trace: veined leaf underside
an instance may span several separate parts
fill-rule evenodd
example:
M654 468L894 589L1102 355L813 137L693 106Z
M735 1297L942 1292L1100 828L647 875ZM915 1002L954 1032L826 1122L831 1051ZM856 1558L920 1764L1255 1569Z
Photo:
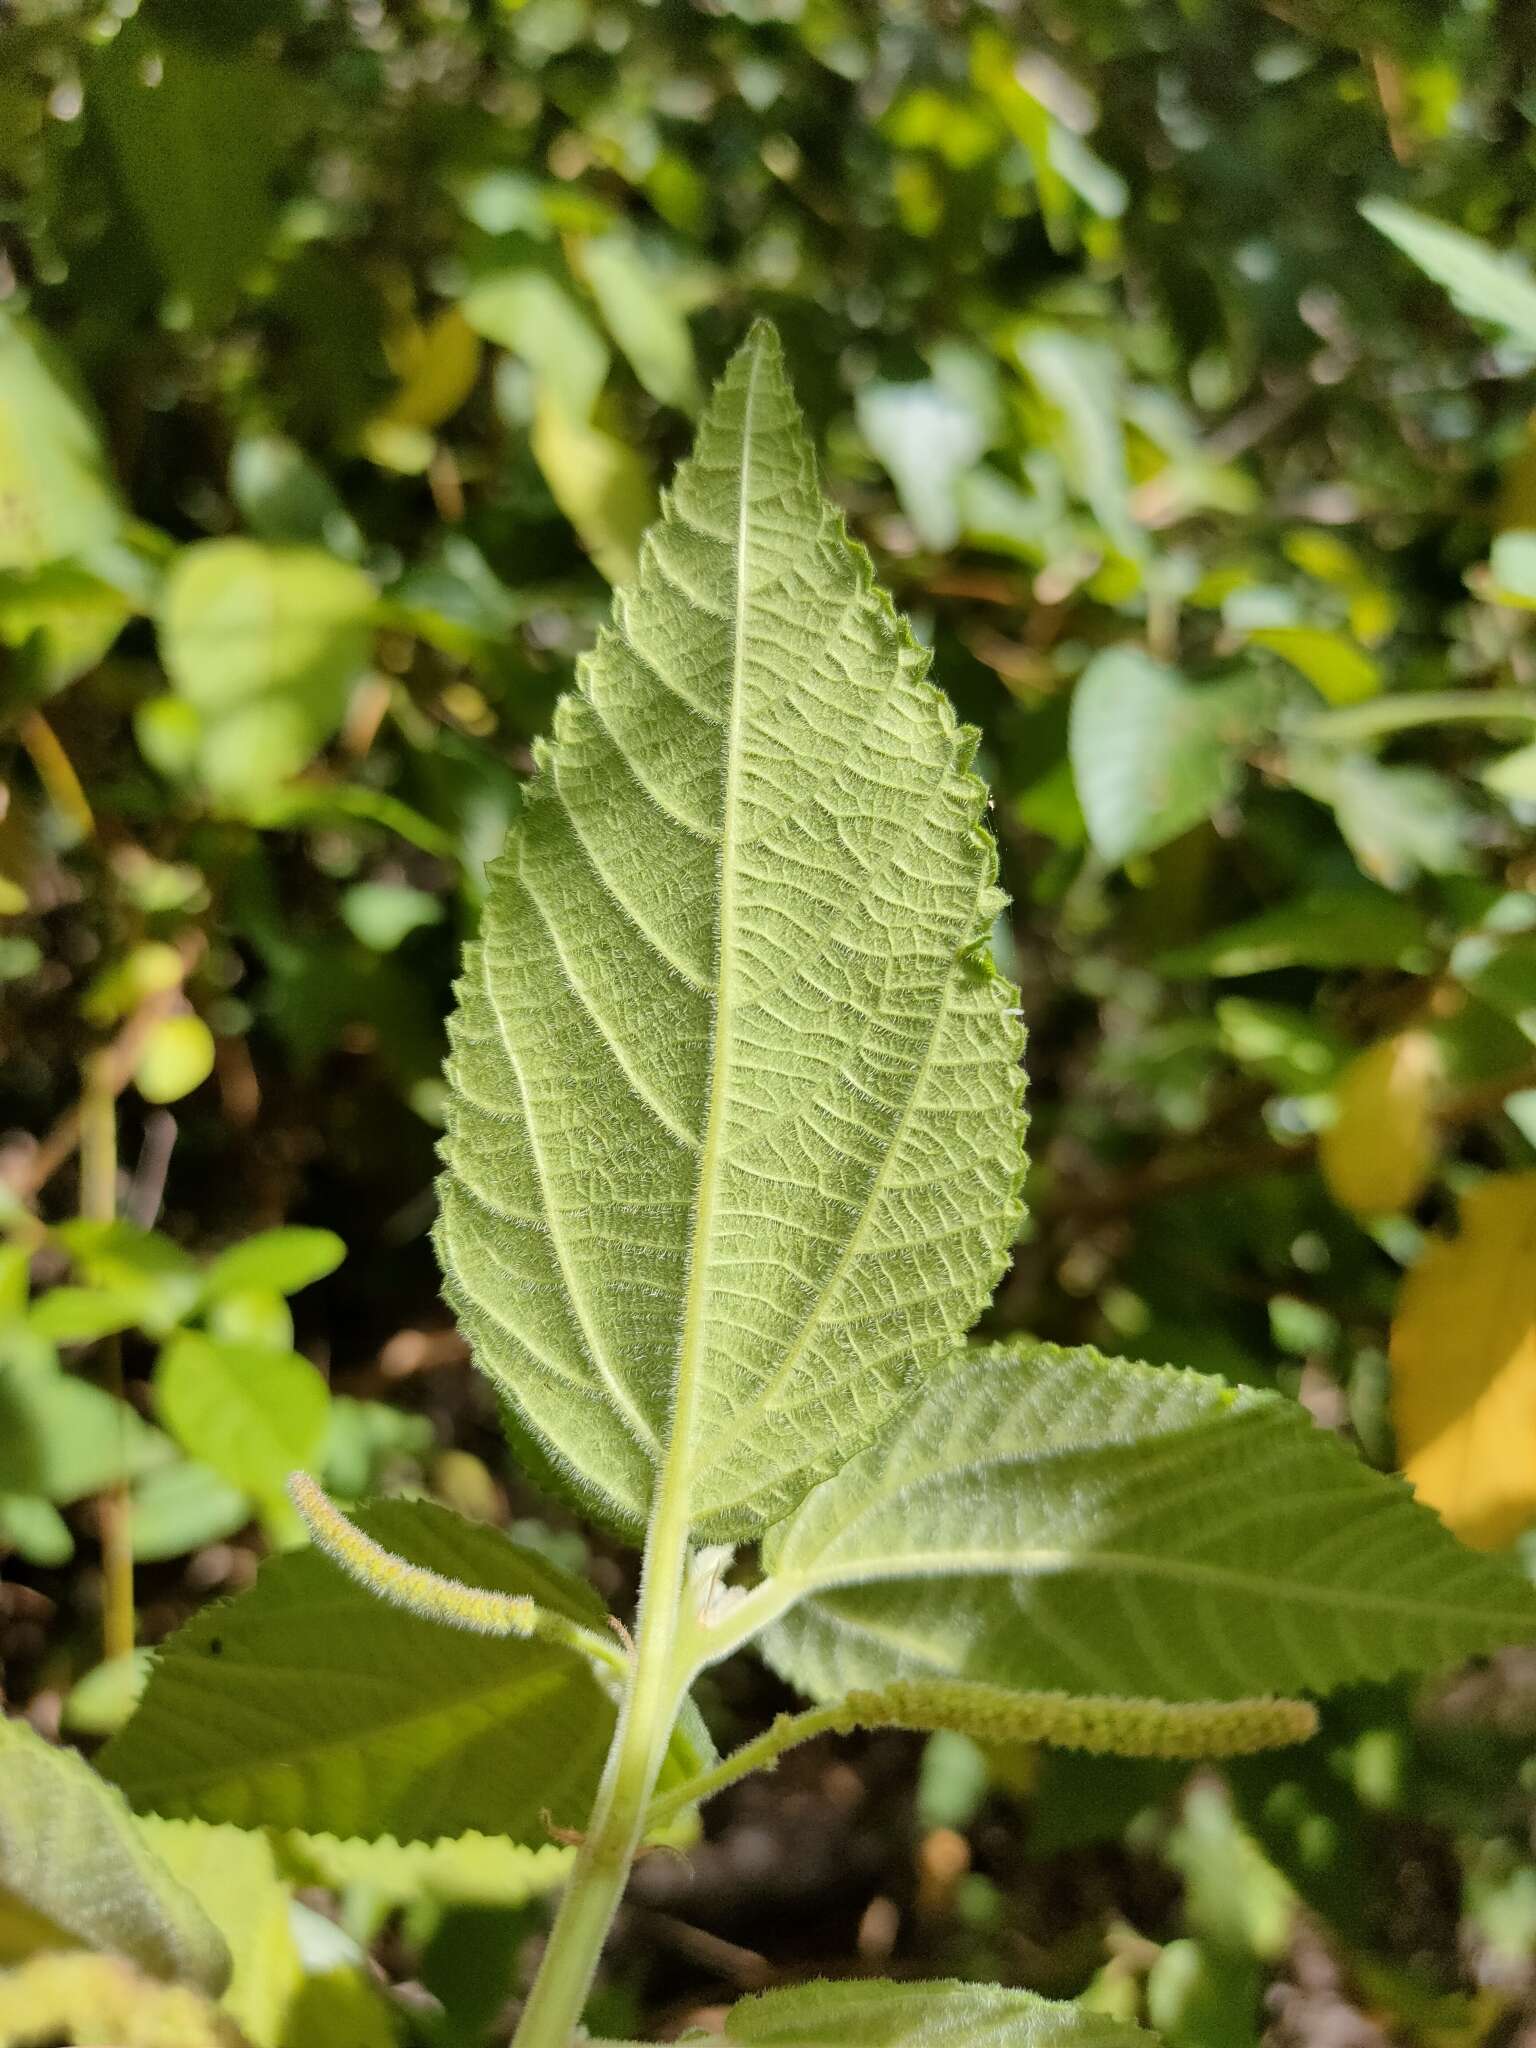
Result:
M1022 1029L981 945L1001 904L968 730L958 728L917 647L824 498L772 331L760 326L731 363L612 619L559 710L520 821L494 869L480 944L468 951L452 1028L451 1101L438 1240L450 1297L483 1367L511 1400L517 1425L600 1513L632 1530L644 1522L669 1444L699 1535L743 1536L768 1524L872 1437L966 1330L1001 1273L1022 1212Z

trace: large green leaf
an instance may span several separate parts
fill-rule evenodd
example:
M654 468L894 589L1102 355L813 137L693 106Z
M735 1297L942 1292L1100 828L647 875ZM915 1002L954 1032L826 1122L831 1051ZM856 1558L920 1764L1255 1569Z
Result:
M121 514L95 421L68 365L33 324L0 314L0 570L34 571L64 555L77 555L107 539L120 523Z
M157 1662L138 1712L103 1753L102 1766L139 1808L163 1814L350 1836L429 1840L477 1829L537 1845L549 1840L542 1812L569 1826L584 1821L613 1725L613 1704L578 1654L545 1643L459 1633L378 1601L315 1550L272 1558L249 1593L203 1611L174 1637ZM602 1630L605 1610L592 1590L489 1529L422 1503L389 1502L359 1510L358 1526L401 1557L477 1586L535 1597L541 1604ZM679 1736L676 1770L663 1774L664 1785L697 1765L691 1741Z
M125 192L168 286L184 298L188 312L207 322L223 314L243 277L261 259L278 211L272 181L300 104L291 78L256 54L224 54L158 31L142 16L96 51L90 74L91 104L100 112Z
M1195 688L1171 668L1133 646L1108 649L1088 664L1073 693L1069 738L1073 774L1090 837L1101 858L1114 863L1157 848L1204 820L1231 794L1242 768L1238 748L1251 730L1255 705L1254 687L1246 681Z
M722 2038L729 2048L1138 2048L1149 2048L1153 2038L1139 2027L1024 1991L994 1985L950 1981L901 1983L879 1979L812 1983L765 1993L739 2002L726 2017Z
M0 1493L34 1494L64 1506L156 1468L174 1455L163 1435L147 1426L128 1404L85 1381L48 1366L29 1367L0 1362Z
M171 682L199 717L198 767L211 789L222 798L243 801L304 766L341 723L351 688L369 661L374 588L359 569L317 548L272 546L239 537L198 542L179 552L165 581L159 612L161 651Z
M82 1945L125 1956L156 1976L187 1981L216 1994L229 1982L230 1956L219 1933L193 1895L149 1849L123 1799L76 1754L50 1746L22 1722L0 1720L0 1957L14 1953L13 1940L28 1946Z
M1423 273L1445 288L1465 315L1499 326L1524 347L1536 350L1536 281L1522 260L1494 249L1462 231L1391 200L1371 197L1362 203L1361 212L1370 223L1397 245Z
M514 1404L519 1429L606 1517L632 1530L645 1520L663 1456L701 1534L748 1535L783 1513L895 1413L987 1300L1020 1219L1022 1035L983 946L1000 901L971 748L836 513L823 499L772 331L760 326L727 370L629 589L558 719L507 852L493 869L480 946L468 951L454 1035L439 1243L451 1298L483 1366Z
M227 1342L185 1330L174 1336L159 1356L154 1381L156 1408L167 1429L188 1453L245 1493L281 1526L288 1526L283 1487L291 1471L312 1465L323 1443L329 1418L330 1395L324 1378L310 1362L296 1353L255 1344Z
M816 1490L764 1544L764 1566L801 1603L770 1631L764 1646L776 1668L819 1699L915 1673L938 1672L1010 1685L1186 1700L1334 1686L1439 1666L1536 1635L1536 1593L1509 1561L1465 1551L1398 1479L1374 1473L1292 1401L1201 1376L1022 1341L963 1354L892 1432Z

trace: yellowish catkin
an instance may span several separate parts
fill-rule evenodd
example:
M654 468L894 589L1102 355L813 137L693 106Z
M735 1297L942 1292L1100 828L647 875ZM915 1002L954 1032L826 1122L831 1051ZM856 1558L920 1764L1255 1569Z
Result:
M854 1692L846 1702L849 1725L948 1728L987 1742L1029 1741L1097 1753L1157 1758L1198 1758L1232 1756L1303 1741L1317 1731L1317 1710L1303 1699L1269 1698L1184 1703L1051 1692L1017 1692L978 1681L935 1679L896 1681L878 1690Z
M358 1583L383 1600L427 1619L466 1631L496 1636L530 1637L535 1631L538 1610L531 1597L506 1595L463 1584L433 1570L411 1564L394 1555L355 1526L307 1473L294 1473L289 1480L288 1492L317 1546Z

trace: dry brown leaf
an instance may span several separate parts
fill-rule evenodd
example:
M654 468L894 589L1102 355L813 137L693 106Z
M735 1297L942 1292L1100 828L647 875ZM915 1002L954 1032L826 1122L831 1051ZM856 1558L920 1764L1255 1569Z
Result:
M1511 1542L1536 1516L1536 1173L1493 1177L1463 1199L1459 1237L1431 1242L1404 1283L1391 1341L1393 1414L1402 1468L1419 1496L1467 1543L1487 1550Z

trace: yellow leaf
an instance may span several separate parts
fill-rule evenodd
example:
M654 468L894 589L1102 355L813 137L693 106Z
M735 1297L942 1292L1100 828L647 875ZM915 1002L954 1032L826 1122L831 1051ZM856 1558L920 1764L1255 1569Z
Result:
M1341 705L1360 701L1381 692L1383 679L1380 665L1343 633L1311 627L1268 627L1255 629L1248 636L1253 643L1268 648L1307 678L1330 704Z
M634 578L641 535L655 514L656 500L649 473L638 453L609 433L573 416L555 394L547 390L539 397L531 434L532 450L553 498L575 530L600 571L616 586Z
M1320 1139L1319 1151L1322 1176L1335 1201L1359 1215L1374 1215L1408 1209L1426 1187L1437 1160L1438 1140L1434 1111L1442 1071L1438 1045L1430 1034L1415 1029L1368 1047L1345 1067L1335 1087L1336 1118Z
M1416 1491L1466 1543L1488 1550L1512 1541L1536 1516L1536 1173L1492 1177L1463 1200L1459 1237L1431 1242L1404 1283L1391 1340L1392 1404L1401 1467Z
M456 305L440 311L425 328L412 325L395 340L394 364L403 381L383 416L401 426L433 428L443 423L465 402L476 382L481 354L481 340Z

